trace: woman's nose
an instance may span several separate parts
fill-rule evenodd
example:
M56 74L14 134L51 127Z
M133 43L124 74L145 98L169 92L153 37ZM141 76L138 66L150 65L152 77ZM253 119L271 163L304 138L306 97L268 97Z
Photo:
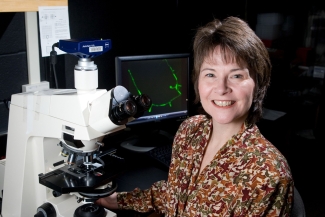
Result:
M231 89L230 89L226 78L224 78L220 79L222 78L215 80L215 85L214 89L215 93L217 93L221 95L223 95L229 92L230 92Z

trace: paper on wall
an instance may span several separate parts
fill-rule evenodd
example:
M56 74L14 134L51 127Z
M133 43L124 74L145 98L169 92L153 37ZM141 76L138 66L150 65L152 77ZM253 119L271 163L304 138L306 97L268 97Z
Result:
M41 45L42 57L50 56L50 52L52 51L52 44L59 42L60 39L70 39L69 17L68 14L68 6L39 6L39 23L40 41ZM57 48L54 48L58 55L66 53Z

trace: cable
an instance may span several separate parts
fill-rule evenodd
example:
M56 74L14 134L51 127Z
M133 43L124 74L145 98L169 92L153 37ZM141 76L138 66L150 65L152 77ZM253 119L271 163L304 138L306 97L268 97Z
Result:
M55 81L56 89L58 89L58 84L57 79L55 66L53 64L53 70Z
M57 52L55 51L55 47L58 47L58 43L54 43L52 46L52 51L50 53L50 63L53 67L53 71L55 82L56 89L58 89L58 83L56 73L55 65L57 62Z

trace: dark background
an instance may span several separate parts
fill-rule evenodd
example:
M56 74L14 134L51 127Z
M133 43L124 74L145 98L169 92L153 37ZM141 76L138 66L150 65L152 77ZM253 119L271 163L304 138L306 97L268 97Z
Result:
M325 216L324 195L325 191L322 186L323 156L321 151L325 145L323 133L325 132L324 121L324 89L323 80L302 76L297 66L301 64L297 59L297 49L305 46L306 35L310 29L308 25L308 18L325 10L325 4L320 1L305 1L301 3L276 0L272 1L262 1L254 0L214 1L202 0L198 1L176 0L137 1L131 0L118 1L96 0L68 0L71 38L103 38L112 40L112 49L106 53L94 59L99 71L99 89L112 89L115 85L115 64L113 59L117 56L177 53L192 53L192 41L196 28L215 18L223 19L228 16L237 16L247 21L254 30L257 23L257 14L262 13L280 13L286 16L293 16L295 20L293 32L289 35L285 35L273 41L270 52L273 66L271 85L265 101L265 107L286 112L285 116L275 121L263 120L258 124L262 132L287 158L291 167L297 188L301 194L306 206L307 217L320 216ZM21 92L21 85L28 84L24 13L16 13L9 12L0 14L0 156L5 158L6 138L9 111L7 105L12 94ZM73 77L74 66L77 62L77 58L70 55L59 55L56 67L59 88L74 88ZM50 72L49 57L40 57L41 73L41 81L47 80L54 88L54 78ZM325 42L324 26L324 18L317 25L313 36L321 43ZM311 47L306 66L312 66L316 63L313 53L318 43ZM196 106L190 105L190 114L196 114ZM193 90L191 85L190 90L190 102L193 102ZM177 129L176 125L170 129Z

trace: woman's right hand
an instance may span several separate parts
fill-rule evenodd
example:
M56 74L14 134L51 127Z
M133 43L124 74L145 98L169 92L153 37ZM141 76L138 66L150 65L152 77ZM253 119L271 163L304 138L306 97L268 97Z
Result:
M118 209L117 197L117 193L115 191L112 195L102 198L98 199L95 203L96 204L104 207L110 209Z

